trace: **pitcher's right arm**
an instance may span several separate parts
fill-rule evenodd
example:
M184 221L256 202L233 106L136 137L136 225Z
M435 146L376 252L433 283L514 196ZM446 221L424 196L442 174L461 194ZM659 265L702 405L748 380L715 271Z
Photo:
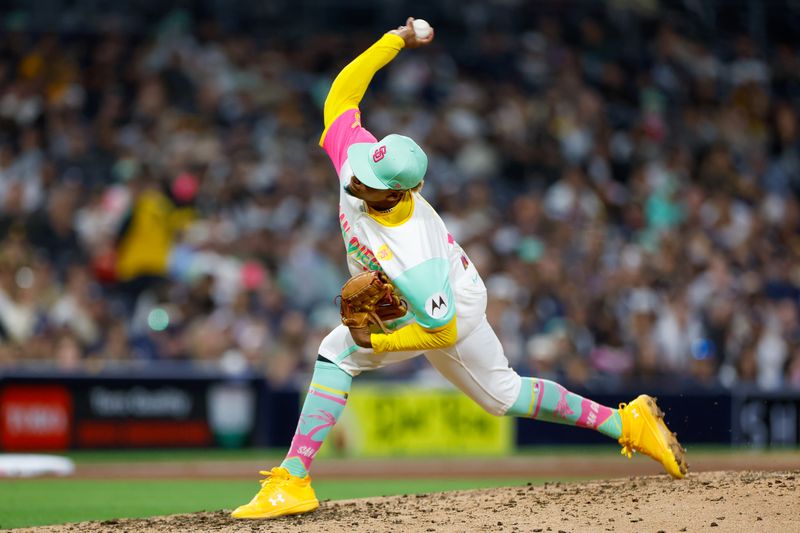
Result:
M319 142L329 156L338 174L347 156L347 149L351 144L359 142L376 142L375 137L366 129L362 127L359 105L375 73L394 59L403 47L416 47L429 43L433 38L433 34L423 39L417 39L412 28L413 19L409 18L406 25L386 33L376 42L351 62L338 74L330 89L324 105L324 129Z

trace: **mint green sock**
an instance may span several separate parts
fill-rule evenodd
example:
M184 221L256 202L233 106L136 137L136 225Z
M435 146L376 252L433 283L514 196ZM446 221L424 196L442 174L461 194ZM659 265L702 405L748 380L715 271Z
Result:
M294 476L305 477L315 456L331 428L334 426L344 409L353 378L334 364L317 360L309 389L302 408L296 432L286 457L280 466L284 467Z
M619 439L622 431L622 424L618 410L601 405L569 391L559 384L552 381L542 379L522 377L522 385L518 398L505 415L513 416L594 429L614 439Z

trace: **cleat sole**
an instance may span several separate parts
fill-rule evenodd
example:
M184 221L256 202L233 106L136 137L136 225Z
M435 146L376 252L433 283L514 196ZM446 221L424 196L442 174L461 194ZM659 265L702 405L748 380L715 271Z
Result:
M682 477L688 473L688 464L685 457L686 453L684 448L680 444L677 439L676 434L672 433L667 427L664 421L664 412L657 406L655 398L647 397L646 403L652 414L656 419L658 428L672 457L675 462Z
M277 518L283 516L306 513L314 510L318 508L319 504L318 500L308 500L310 501L301 502L290 507L274 511L249 513L236 515L235 511L230 515L234 518L241 519L266 519Z

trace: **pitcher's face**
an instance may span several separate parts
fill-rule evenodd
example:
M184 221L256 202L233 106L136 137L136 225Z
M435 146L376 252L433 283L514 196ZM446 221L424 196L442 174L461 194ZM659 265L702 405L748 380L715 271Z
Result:
M371 207L378 210L382 210L389 209L398 203L402 198L406 191L402 190L380 189L374 189L364 184L354 176L352 176L349 184L344 188L349 194L364 201Z

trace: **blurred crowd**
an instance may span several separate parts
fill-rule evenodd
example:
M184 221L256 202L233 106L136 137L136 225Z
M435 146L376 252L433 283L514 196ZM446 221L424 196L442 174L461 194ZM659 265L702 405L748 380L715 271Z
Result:
M477 31L469 39L449 40L443 30L430 48L401 54L374 82L362 106L365 125L379 137L395 131L414 137L430 156L424 192L485 278L490 296L488 315L513 366L521 372L597 389L650 379L662 383L800 388L800 123L800 60L794 44L773 43L765 50L744 34L699 37L679 24L634 19L641 31L631 32L600 16L568 20L539 16L523 32ZM114 31L87 35L38 34L8 26L0 45L0 366L85 371L183 365L265 374L275 386L304 384L320 339L340 321L334 299L347 275L337 217L337 178L318 142L322 127L321 108L333 75L380 34L318 33L298 43L225 34L212 23L168 19L141 38ZM382 376L427 379L430 372L421 358L387 370Z

